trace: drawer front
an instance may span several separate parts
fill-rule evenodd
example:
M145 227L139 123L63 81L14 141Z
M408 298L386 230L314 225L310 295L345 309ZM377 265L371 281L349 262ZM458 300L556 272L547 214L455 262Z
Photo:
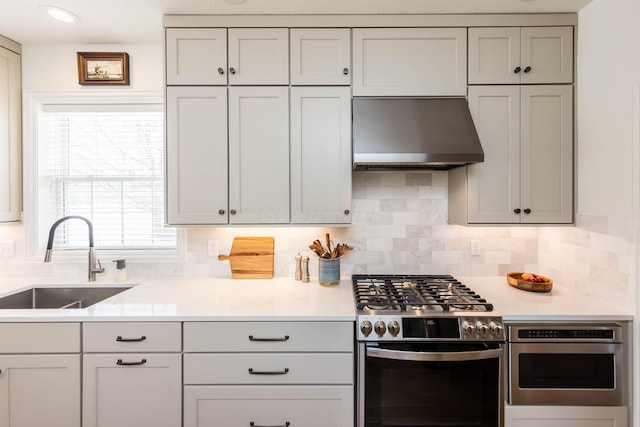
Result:
M0 323L0 353L80 353L80 323Z
M184 390L184 427L234 427L263 426L346 427L354 427L354 418L353 388L349 386L332 387L320 386L313 387L289 386L220 387L186 386Z
M181 352L181 323L177 322L106 322L104 323L83 323L83 352Z
M290 353L280 354L224 353L226 354L184 354L184 384L343 384L353 384L354 370L353 354L347 353L319 354Z
M325 352L354 352L354 322L186 322L184 326L184 350L190 352L207 352L214 351L241 352L302 351Z

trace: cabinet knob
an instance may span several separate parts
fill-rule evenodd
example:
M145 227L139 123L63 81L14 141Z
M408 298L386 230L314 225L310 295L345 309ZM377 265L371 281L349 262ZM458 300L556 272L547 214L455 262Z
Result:
M221 209L218 211L219 215L223 215L225 214L225 210Z
M524 209L524 213L526 214L530 214L531 213L531 209L527 208L528 209Z
M519 66L518 66L514 69L514 73L516 73L516 74L520 72L521 71L521 67Z
M515 214L519 214L521 213L521 209L520 208L516 208L515 210L514 208L514 212Z
M349 73L349 69L345 67L343 70L343 74L346 75L350 74Z
M524 73L528 73L533 69L529 66L528 66L524 68Z
M220 75L223 75L224 73L224 69L220 67L217 70Z
M234 67L230 67L229 70L230 73L232 74L236 74L236 69Z
M232 215L235 215L236 214L236 210L235 209L232 209L228 212Z
M349 209L345 209L344 212L345 215L349 215L350 214L350 210Z

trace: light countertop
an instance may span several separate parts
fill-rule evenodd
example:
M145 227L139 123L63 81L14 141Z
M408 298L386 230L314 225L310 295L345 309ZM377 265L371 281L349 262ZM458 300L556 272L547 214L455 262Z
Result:
M353 321L355 317L355 307L350 278L345 276L338 286L327 287L319 285L315 277L307 284L285 277L271 279L183 278L145 278L122 283L99 281L91 283L71 282L52 279L0 279L0 297L35 285L50 286L61 286L65 284L75 286L134 286L130 289L85 309L0 310L0 321L252 321ZM505 277L457 277L460 281L493 304L495 309L502 314L505 321L551 321L632 320L632 314L600 302L555 283L552 292L537 293L518 290L508 285Z

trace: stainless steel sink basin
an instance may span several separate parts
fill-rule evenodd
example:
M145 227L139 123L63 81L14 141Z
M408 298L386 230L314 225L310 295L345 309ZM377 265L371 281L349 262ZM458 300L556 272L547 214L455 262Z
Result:
M37 286L0 298L0 309L36 309L85 308L101 301L109 297L130 289L130 287L41 287Z

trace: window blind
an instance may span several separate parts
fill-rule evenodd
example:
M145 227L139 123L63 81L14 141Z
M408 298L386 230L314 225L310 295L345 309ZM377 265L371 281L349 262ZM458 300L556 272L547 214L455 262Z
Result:
M48 104L43 106L39 139L45 146L45 185L40 185L40 209L46 211L45 216L56 219L68 215L80 215L92 220L96 249L172 249L176 247L176 229L164 227L164 191L163 180L164 162L162 105L157 104ZM57 229L55 247L87 247L87 226L82 221L72 220L61 224Z

